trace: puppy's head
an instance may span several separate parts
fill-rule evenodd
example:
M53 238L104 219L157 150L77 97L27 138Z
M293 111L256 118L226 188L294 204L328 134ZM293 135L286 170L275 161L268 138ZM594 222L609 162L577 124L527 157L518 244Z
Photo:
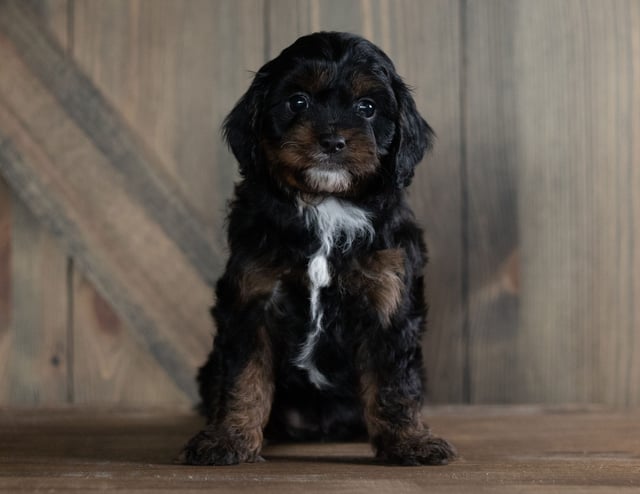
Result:
M249 89L239 101L225 121L224 130L228 144L239 162L243 177L271 177L279 186L308 194L352 196L372 185L402 188L410 183L415 167L431 144L434 133L418 112L409 90L397 74L391 61L377 46L357 36L344 33L322 32L302 37L258 71Z

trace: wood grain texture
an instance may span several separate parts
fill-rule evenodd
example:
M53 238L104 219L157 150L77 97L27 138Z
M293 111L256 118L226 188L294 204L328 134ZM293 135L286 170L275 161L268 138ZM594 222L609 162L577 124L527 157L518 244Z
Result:
M268 52L268 58L272 58L301 35L319 31L344 31L359 34L379 44L384 48L389 42L389 26L387 17L389 10L389 0L282 0L274 2L268 2Z
M639 280L637 263L638 207L634 192L638 185L638 100L637 88L639 11L636 2L509 2L466 3L465 27L466 47L465 135L469 206L469 310L471 402L594 402L630 406L639 403L638 331L640 324L635 302Z
M66 289L67 259L64 253L59 249L55 240L39 223L23 203L14 196L11 206L11 269L9 275L11 295L10 322L7 337L9 349L3 362L2 381L6 382L6 394L1 401L23 406L39 406L67 403L69 395L67 373L68 368L67 351L67 294Z
M462 184L465 204L462 246L465 252L468 290L466 303L468 314L465 342L468 350L466 399L472 403L512 402L519 385L520 356L513 351L518 337L520 299L518 277L520 267L517 176L520 165L516 158L515 126L516 112L514 86L516 74L514 70L514 56L513 23L516 5L508 0L487 2L463 2L464 84L462 98L464 151Z
M179 2L171 0L119 0L107 2L91 0L76 3L74 15L74 58L109 101L113 104L150 149L162 159L153 166L162 168L176 188L172 193L179 193L189 205L208 241L210 262L218 263L208 272L207 280L213 282L220 271L225 256L222 229L226 204L232 193L233 183L237 177L237 165L221 139L220 127L223 120L250 81L251 73L263 60L263 41L262 0L250 0L214 2L206 0Z
M471 409L428 412L437 431L454 442L462 457L446 467L423 467L391 468L375 463L369 446L363 443L285 444L267 446L263 452L267 462L228 467L199 467L170 464L187 436L200 427L200 419L184 414L65 412L0 414L0 490L29 493L45 490L87 492L109 491L135 493L187 491L198 492L280 493L285 492L370 494L396 492L401 493L554 493L636 493L640 485L638 470L640 447L629 431L635 428L640 417L635 413L545 411L532 409Z
M80 273L71 259L68 264L66 289L68 298L67 355L66 364L68 385L67 394L69 402L77 405L96 404L116 404L121 407L138 406L143 403L152 406L177 405L189 400L177 389L169 377L135 337L135 333L109 305L85 276ZM47 26L66 53L73 53L75 38L72 28L74 21L74 2L63 0L46 0L33 3L37 15Z
M68 370L69 401L76 405L85 406L89 404L115 405L119 407L145 406L176 406L188 404L188 399L175 385L155 360L136 339L128 324L116 313L85 276L78 271L77 267L70 261L68 273L67 294L69 301L67 340L72 349L68 349L67 354L71 361ZM68 0L49 0L34 3L38 17L44 21L60 45L68 53L73 53L75 38L73 27L75 16L75 2Z
M0 377L0 401L6 401L10 384L7 366L11 345L10 321L11 317L11 262L12 258L11 247L11 195L9 187L0 176Z
M230 198L237 166L223 143L219 130L223 118L232 107L249 77L248 68L253 64L252 57L261 56L262 22L250 14L260 9L261 1L222 2L199 1L184 3L170 1L100 2L76 2L74 12L74 57L100 89L148 145L161 156L162 166L193 209L213 247L209 255L219 266L224 262L222 226L226 201ZM123 358L136 364L128 367L130 373L143 371L150 376L135 376L135 384L126 382L124 369L117 370L115 375L105 374L107 354L97 355L103 363L103 371L88 371L106 393L110 383L119 385L109 391L120 401L171 403L177 399L171 386L156 386L149 383L163 382L161 376L151 377L156 372L132 342L121 340L122 346L113 354L114 364ZM100 342L107 338L100 330L102 325L92 317L93 306L82 308L83 321L93 330L79 344L86 350L100 352ZM81 401L107 400L88 383L79 382ZM110 343L114 344L123 336L117 330Z
M70 367L67 334L68 323L66 281L67 283L66 257L48 231L37 221L18 197L12 194L7 184L0 178L0 296L0 403L22 406L48 406L65 404L69 401L70 393L69 371ZM38 2L38 15L48 27L62 38L66 37L66 2Z
M74 379L74 404L80 406L114 406L122 408L143 407L188 407L190 402L186 396L146 350L132 335L129 327L114 311L106 300L98 293L89 280L76 270L72 282L73 309Z
M210 302L210 290L163 229L148 218L146 209L128 193L126 181L109 160L112 156L103 154L94 142L68 113L69 108L36 77L9 40L4 36L0 41L4 66L0 80L0 126L2 130L2 169L11 184L42 220L64 238L67 247L105 296L124 316L149 350L189 396L195 397L193 374L206 353L212 331L206 309ZM37 39L51 48L51 41L43 36ZM28 19L21 19L27 30L31 28ZM74 71L73 65L63 65L66 71ZM4 8L14 3L2 3Z
M26 4L13 0L8 0L0 4L3 22L0 27L19 53L22 61L27 65L33 76L42 82L68 115L83 131L116 171L123 176L121 187L145 207L145 211L183 251L187 257L205 280L212 284L220 268L216 263L219 257L210 255L217 245L207 235L207 225L202 223L194 213L179 188L167 174L157 155L131 130L118 112L55 42L42 29L33 12Z
M524 372L521 393L513 399L552 402L596 402L635 407L640 403L640 311L638 304L640 264L638 255L640 204L637 198L640 184L640 94L637 76L640 70L640 3L632 1L608 2L589 1L535 2L519 1L514 24L518 86L516 132L519 195L518 208L523 261L520 352Z
M387 52L408 84L414 88L414 96L420 110L439 135L435 150L419 167L409 196L419 221L424 227L430 253L430 262L427 275L427 287L430 309L428 334L425 345L430 400L437 402L459 402L463 399L462 386L463 357L460 332L462 325L460 251L459 247L460 219L459 171L460 167L459 90L459 11L457 2L439 1L312 1L304 2L270 2L269 53L274 56L299 36L313 31L328 30L349 31L365 36Z
M74 0L24 0L24 2L53 35L63 48L67 51L73 42L71 30L72 22L72 13Z

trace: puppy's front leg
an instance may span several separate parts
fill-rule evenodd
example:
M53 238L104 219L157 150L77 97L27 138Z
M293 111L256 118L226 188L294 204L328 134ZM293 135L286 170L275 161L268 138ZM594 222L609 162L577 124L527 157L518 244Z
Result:
M361 349L361 388L365 420L372 445L378 458L388 463L404 465L439 465L446 464L456 456L455 448L444 439L433 436L421 417L421 397L422 393L421 360L417 355L419 348L409 350L400 348L389 340L380 343L375 348Z
M380 250L360 261L357 272L364 281L356 282L356 286L361 286L372 313L377 314L377 324L370 328L358 352L361 391L365 420L371 441L378 458L390 463L410 465L429 464L444 464L455 457L455 449L446 441L433 436L420 417L423 391L423 366L421 348L421 337L425 311L420 271L421 261L414 259L409 263L405 249Z
M219 282L217 288L217 302L213 311L218 330L213 350L206 365L201 369L199 379L208 421L207 427L191 439L183 450L180 459L185 463L197 465L224 465L259 461L263 438L263 429L268 421L274 391L272 353L272 347L264 322L264 305L277 281L277 274L258 264L244 261L239 269L232 269L236 263L232 260L225 275Z

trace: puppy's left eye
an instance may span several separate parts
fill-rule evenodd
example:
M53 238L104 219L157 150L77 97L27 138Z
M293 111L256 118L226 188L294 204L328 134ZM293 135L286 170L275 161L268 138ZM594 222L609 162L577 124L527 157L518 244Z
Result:
M309 99L305 94L296 94L291 96L287 102L289 109L294 113L299 113L304 111L308 108L310 104Z
M368 119L373 117L375 113L375 108L376 110L375 104L372 100L368 99L361 99L356 104L356 112L363 117Z

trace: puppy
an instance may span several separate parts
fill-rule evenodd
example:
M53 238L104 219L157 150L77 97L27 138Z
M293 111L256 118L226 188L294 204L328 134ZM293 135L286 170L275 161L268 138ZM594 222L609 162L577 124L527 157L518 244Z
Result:
M251 85L224 122L224 135L240 166L241 181L236 185L228 220L229 261L216 289L217 300L212 312L217 329L213 350L198 377L207 426L188 442L180 457L188 464L222 465L259 461L264 437L301 440L343 440L368 437L379 460L406 465L445 464L456 455L449 442L433 436L421 420L423 369L421 345L426 309L423 287L423 269L426 257L422 234L404 196L417 164L433 141L433 131L418 113L408 88L398 76L390 59L372 43L350 33L321 32L302 37L259 70Z

